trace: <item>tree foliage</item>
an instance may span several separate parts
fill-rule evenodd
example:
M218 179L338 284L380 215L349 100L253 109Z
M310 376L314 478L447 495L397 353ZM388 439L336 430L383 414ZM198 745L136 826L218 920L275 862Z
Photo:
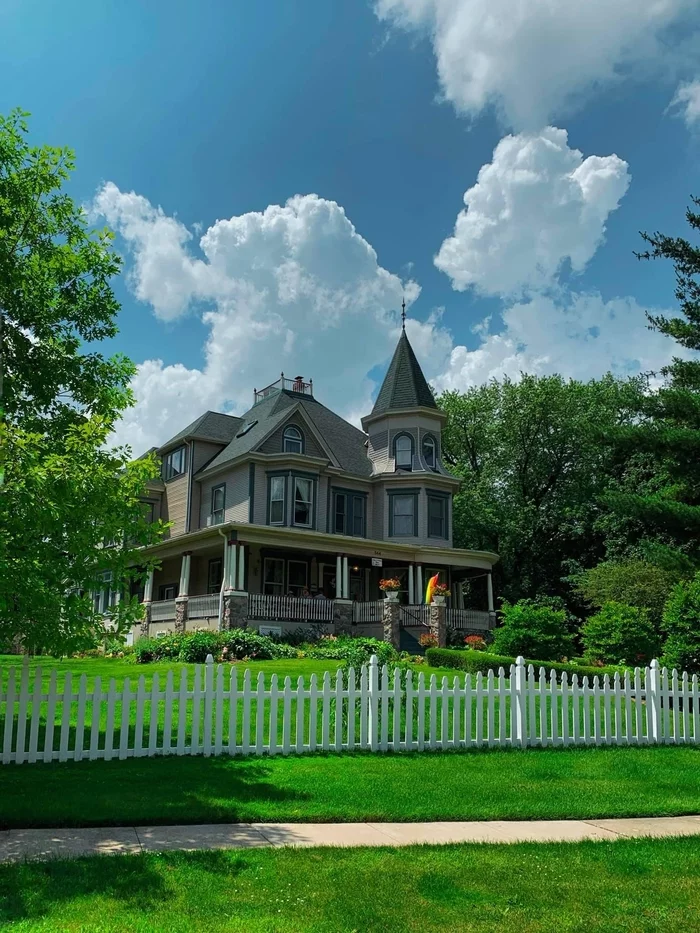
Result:
M640 559L630 559L623 561L606 561L584 571L576 577L573 583L574 590L590 605L599 608L610 602L620 603L646 610L655 623L660 623L665 603L673 587L679 580L679 574L649 561Z
M567 615L565 609L556 609L545 601L523 599L514 604L504 601L502 608L501 626L495 632L493 643L493 650L496 654L557 661L570 656L573 650L573 638L567 629Z
M700 673L700 572L691 580L678 583L674 588L664 609L663 620L664 627L668 635L664 648L662 662L666 667Z
M644 260L666 259L672 261L676 277L675 295L679 305L679 316L647 315L651 327L675 340L683 351L659 375L663 381L658 390L646 393L640 400L637 421L611 433L611 439L620 453L643 459L648 469L641 483L629 483L606 497L615 516L635 525L639 536L673 545L698 566L700 562L700 385L700 360L686 352L700 350L700 248L684 238L655 233L642 235L649 248L638 256ZM686 218L693 234L700 232L700 213L689 208ZM693 199L695 207L700 206L700 201Z
M121 267L108 232L89 232L84 213L62 190L73 168L73 155L68 149L29 146L26 115L18 111L0 119L0 322L2 341L2 390L3 420L0 429L0 467L5 473L0 495L0 639L63 652L86 642L102 625L89 595L104 570L112 573L112 587L125 596L113 610L115 626L125 625L139 613L137 602L128 598L130 582L144 572L134 568L139 556L135 547L156 541L161 526L146 524L139 499L147 480L158 473L153 457L132 463L129 448L107 449L106 442L120 413L133 401L128 385L135 367L123 356L107 358L89 347L92 342L116 335L118 305L109 282Z
M622 664L635 665L646 663L658 654L661 642L658 628L651 620L648 610L614 601L609 601L604 603L600 611L589 618L582 627L582 636L585 652L585 659L590 662L601 662L605 664Z
M638 405L642 386L639 380L617 380L611 376L585 383L556 376L541 377L525 375L516 383L507 378L462 392L444 392L438 402L449 418L443 436L443 453L452 470L462 477L464 483L454 502L454 534L456 546L490 550L499 553L500 592L510 600L544 594L568 594L563 578L572 571L595 564L604 556L604 535L596 526L602 514L600 498L622 472L625 460L600 443L599 431L629 424Z

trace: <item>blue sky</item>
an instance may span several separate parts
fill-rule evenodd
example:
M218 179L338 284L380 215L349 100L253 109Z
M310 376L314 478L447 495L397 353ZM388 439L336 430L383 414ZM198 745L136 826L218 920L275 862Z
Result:
M139 401L118 434L136 448L163 440L206 407L241 412L253 390L283 369L314 377L319 398L354 419L367 409L396 337L396 311L405 290L413 321L409 334L437 388L460 388L502 373L559 371L582 378L661 365L673 348L645 329L643 309L673 307L672 270L634 260L640 229L684 233L683 214L691 193L699 193L697 162L700 101L697 2L668 0L661 15L652 0L594 0L577 12L568 3L534 0L516 13L502 0L407 0L226 3L103 2L24 0L0 8L0 112L18 105L30 111L33 140L73 146L78 162L70 193L89 207L96 222L117 228L126 270L115 288L123 305L114 346L142 365L134 385ZM452 237L465 194L488 164L458 236ZM495 148L511 134L511 141L496 159ZM209 230L209 253L197 242ZM215 223L239 218L229 229Z

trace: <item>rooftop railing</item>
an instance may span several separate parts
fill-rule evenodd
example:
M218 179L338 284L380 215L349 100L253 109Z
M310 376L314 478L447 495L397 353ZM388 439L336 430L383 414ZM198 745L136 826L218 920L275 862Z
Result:
M313 396L313 381L310 379L307 383L302 376L297 376L291 379L287 378L281 373L280 379L260 390L254 389L254 404L266 398L283 390L289 391L304 395Z

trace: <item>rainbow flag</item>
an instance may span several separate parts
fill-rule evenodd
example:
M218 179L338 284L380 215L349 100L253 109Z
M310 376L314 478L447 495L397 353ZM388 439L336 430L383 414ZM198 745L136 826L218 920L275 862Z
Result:
M426 595L425 600L426 604L430 604L432 601L433 594L436 587L439 581L439 573L429 579L426 590Z

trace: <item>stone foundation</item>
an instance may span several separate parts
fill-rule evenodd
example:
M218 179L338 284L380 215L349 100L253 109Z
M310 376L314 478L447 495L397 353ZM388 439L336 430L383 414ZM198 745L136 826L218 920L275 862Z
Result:
M140 624L140 637L148 638L150 633L151 611L151 601L145 601L142 603L143 611L143 617Z
M353 604L348 600L335 600L333 620L335 627L335 635L347 635L352 634Z

